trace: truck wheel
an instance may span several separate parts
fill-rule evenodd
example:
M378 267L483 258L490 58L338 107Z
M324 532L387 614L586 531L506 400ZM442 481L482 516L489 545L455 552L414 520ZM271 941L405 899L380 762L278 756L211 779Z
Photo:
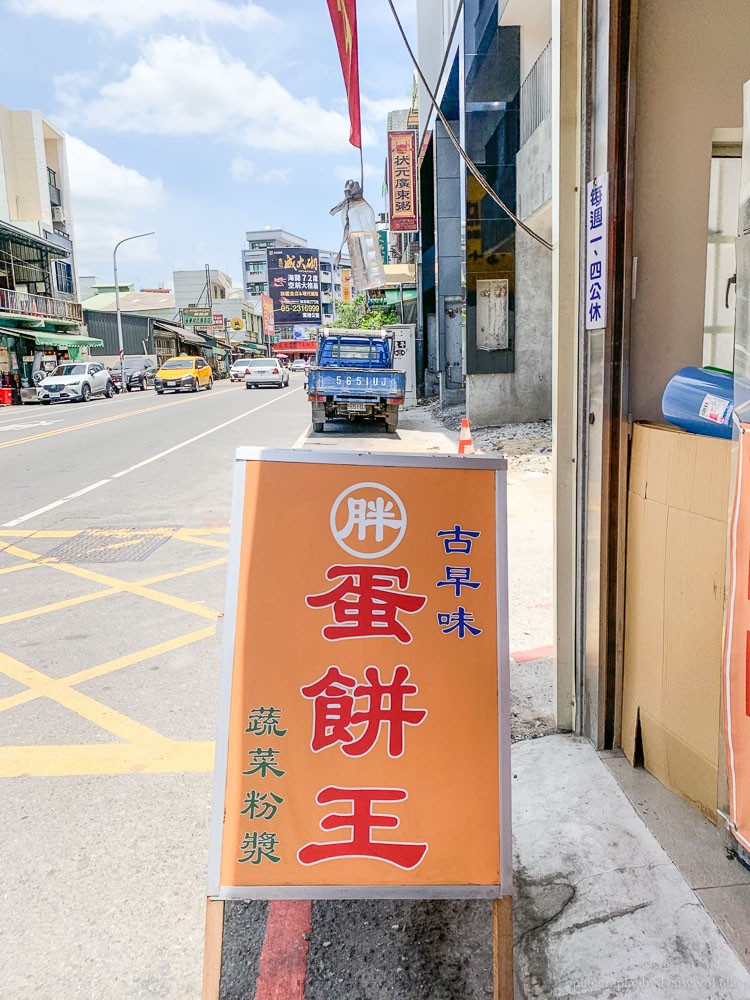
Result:
M313 431L316 433L323 433L324 429L324 422L313 422Z

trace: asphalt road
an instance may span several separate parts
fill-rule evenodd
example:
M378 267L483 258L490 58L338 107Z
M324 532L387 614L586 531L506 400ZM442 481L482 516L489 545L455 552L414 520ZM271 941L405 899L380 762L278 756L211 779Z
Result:
M243 385L218 382L210 393L156 396L151 390L78 404L0 410L0 813L3 875L0 886L0 1000L140 1000L196 1000L200 995L212 764L234 450L241 445L288 447L301 443L310 419L301 376L293 376L289 389L244 390ZM429 997L433 1000L490 997L490 917L485 904L315 903L312 912L305 996L310 1000ZM268 924L266 903L227 905L222 998L252 1000ZM312 447L410 446L408 437L388 438L364 427L364 440L334 431L308 444ZM268 530L288 530L282 518Z

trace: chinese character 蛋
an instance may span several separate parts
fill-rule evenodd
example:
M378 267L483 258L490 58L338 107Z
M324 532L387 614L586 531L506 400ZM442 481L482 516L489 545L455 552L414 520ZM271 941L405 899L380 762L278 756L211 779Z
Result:
M278 841L275 833L262 832L245 833L240 849L245 856L237 859L240 864L248 862L254 865L259 865L265 859L273 863L278 863L282 859L275 853L278 847Z
M439 531L435 534L443 539L444 549L447 554L462 554L471 555L473 541L480 536L481 532L462 529L459 525L455 525L452 529Z
M409 574L407 569L375 565L336 565L329 568L326 574L328 580L341 579L341 583L325 593L307 596L306 601L309 607L317 609L332 607L335 624L325 626L322 631L325 638L331 640L372 637L392 637L405 644L411 642L412 635L398 619L399 612L413 614L421 610L428 600L425 596L407 593Z
M301 864L308 865L339 858L369 858L381 860L406 870L414 869L422 860L428 848L428 844L374 840L372 834L375 829L393 829L399 826L399 817L390 814L373 812L373 804L378 803L402 802L408 798L407 793L404 789L384 788L344 788L329 786L317 793L316 800L321 806L336 802L351 803L352 811L346 814L329 814L320 821L322 830L351 829L351 838L341 842L309 843L300 849L297 856Z
M279 728L282 714L280 709L269 707L260 706L251 710L248 719L248 723L245 733L262 736L263 735L273 735L279 737L285 736L288 730Z
M473 625L474 617L472 613L466 611L465 607L459 606L456 612L437 613L437 620L444 634L457 633L458 639L463 639L467 633L474 636L480 635L483 630Z
M242 772L245 775L251 776L257 774L262 778L266 778L269 772L278 777L283 776L285 772L277 767L277 756L281 751L269 747L264 751L260 746L254 750L247 751L250 757L251 755L253 767Z
M365 756L377 743L382 725L388 729L388 754L395 759L404 753L404 730L406 725L417 726L427 717L426 709L406 708L405 699L418 693L418 686L408 682L410 674L408 666L400 665L395 668L391 681L384 683L377 665L365 668L366 683L355 686L356 680L343 674L335 666L331 666L324 677L300 690L303 696L313 701L313 732L311 747L316 752L339 743L344 754L351 757ZM357 737L350 731L351 727L365 724L365 730ZM355 699L367 699L367 705L359 710L355 710Z

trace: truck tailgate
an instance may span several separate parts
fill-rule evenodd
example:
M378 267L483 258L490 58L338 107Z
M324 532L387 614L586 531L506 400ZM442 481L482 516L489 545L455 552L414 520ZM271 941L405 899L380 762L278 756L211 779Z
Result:
M357 398L404 397L406 382L406 373L395 370L371 370L324 368L312 368L308 376L308 393L349 399Z

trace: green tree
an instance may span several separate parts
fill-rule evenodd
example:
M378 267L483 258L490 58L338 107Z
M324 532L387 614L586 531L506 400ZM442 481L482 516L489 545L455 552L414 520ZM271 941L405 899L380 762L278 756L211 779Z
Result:
M365 294L358 294L351 303L339 304L337 308L337 320L331 325L335 328L364 329L378 329L384 326L398 322L398 314L396 308L369 308Z

